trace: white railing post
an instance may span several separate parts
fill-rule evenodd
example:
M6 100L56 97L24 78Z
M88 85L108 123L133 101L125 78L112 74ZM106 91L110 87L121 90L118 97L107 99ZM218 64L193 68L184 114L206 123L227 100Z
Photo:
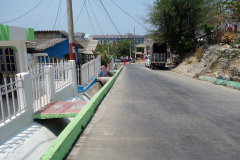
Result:
M54 70L52 66L48 66L48 71L46 71L50 74L46 74L46 84L48 91L45 92L48 94L46 94L48 98L46 99L50 99L50 101L54 99L55 95L55 83L54 85L55 81L54 74Z
M96 59L92 59L94 60L94 76L97 77L96 74L95 67Z
M26 72L24 72L22 73L17 75L18 80L22 80L23 86L22 88L19 88L19 94L20 106L22 110L25 107L27 111L27 116L28 116L27 120L29 125L33 120L33 116L34 112L33 104L32 87L31 83L30 74Z
M88 65L88 75L87 79L89 82L89 72L90 74L89 66L89 62L87 63Z
M80 68L80 73L81 81L81 85L83 85L83 67L82 66L84 65L81 65Z
M71 75L70 75L72 79L74 93L74 97L76 97L78 92L78 90L77 86L78 88L77 84L76 71L76 67L75 60L71 60L69 61L71 64Z

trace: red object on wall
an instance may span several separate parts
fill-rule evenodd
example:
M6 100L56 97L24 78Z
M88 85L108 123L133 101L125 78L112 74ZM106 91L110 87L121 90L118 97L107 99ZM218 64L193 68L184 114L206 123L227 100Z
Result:
M69 59L71 60L75 60L76 62L76 57L75 53L72 53L76 51L73 51L73 48L75 48L75 44L73 43L69 43Z

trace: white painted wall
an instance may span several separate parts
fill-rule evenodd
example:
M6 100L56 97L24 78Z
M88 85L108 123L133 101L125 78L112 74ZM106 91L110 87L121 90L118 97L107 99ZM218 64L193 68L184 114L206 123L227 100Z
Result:
M4 140L13 134L17 132L23 128L29 125L33 122L33 106L32 89L31 83L30 74L26 73L21 73L21 76L23 80L23 86L27 86L27 87L19 89L20 105L21 108L24 108L25 106L26 110L25 111L19 114L16 115L18 116L14 116L11 120L7 120L5 123L0 126L0 142ZM19 73L17 77L20 78Z
M11 26L9 26L9 32L10 40L13 41L18 41L27 40L26 32L26 28L17 27Z

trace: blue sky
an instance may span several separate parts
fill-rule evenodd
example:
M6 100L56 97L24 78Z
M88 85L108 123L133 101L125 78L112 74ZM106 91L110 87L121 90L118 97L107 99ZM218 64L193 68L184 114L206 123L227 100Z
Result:
M87 34L94 35L103 35L96 21L93 13L90 7L90 3L91 4L100 26L104 34L112 34L117 35L118 33L109 22L110 21L106 17L106 13L101 5L100 0L86 0L86 3L90 18L92 22L95 33L93 31L85 6L78 20L76 21L78 15L84 4L84 0L72 0L73 6L73 22L77 21L74 27L74 32L83 32ZM41 4L25 16L23 18L7 23L3 23L12 26L16 26L21 27L34 28L34 30L53 30L54 25L58 9L59 1L61 0L44 0ZM137 35L143 35L147 33L145 28L140 25L132 19L121 10L110 0L102 0L102 1L111 17L117 28L121 34L129 33L133 33L135 27ZM0 3L1 8L0 13L0 23L14 19L24 14L40 2L42 0L1 0ZM150 26L144 23L140 18L146 15L146 8L145 4L152 4L154 0L112 0L116 3L124 10L142 24L148 28ZM66 5L66 0L62 0L61 5L61 9L59 13L60 23L58 18L55 28L55 30L63 30L68 31L67 28ZM48 12L43 16L48 7L49 3L50 4ZM40 23L41 17L43 17L42 21ZM40 24L37 26L38 22Z

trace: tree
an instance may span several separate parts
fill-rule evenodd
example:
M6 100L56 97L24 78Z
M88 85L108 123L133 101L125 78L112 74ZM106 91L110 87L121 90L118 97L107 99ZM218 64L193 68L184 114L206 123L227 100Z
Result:
M231 18L237 20L235 21L240 21L240 0L220 0L217 4L216 11L217 15L221 17L222 18Z
M109 53L107 54L112 55L116 58L116 57L125 56L129 56L130 54L130 45L134 43L133 40L119 40L121 41L116 41L116 43L113 43L109 44ZM95 50L97 52L99 52L103 54L103 52L108 50L108 44L104 43L106 44L98 44Z
M117 56L117 57L122 56L130 56L130 44L131 46L134 42L131 40L119 40L121 41L117 41L115 52Z
M147 16L144 20L153 27L149 31L152 36L153 40L154 40L160 43L167 43L171 46L171 51L176 50L178 54L183 57L185 52L195 49L197 42L198 41L194 40L197 27L200 24L205 20L207 15L212 8L211 8L214 4L213 0L155 0L152 6L148 4L148 12Z

